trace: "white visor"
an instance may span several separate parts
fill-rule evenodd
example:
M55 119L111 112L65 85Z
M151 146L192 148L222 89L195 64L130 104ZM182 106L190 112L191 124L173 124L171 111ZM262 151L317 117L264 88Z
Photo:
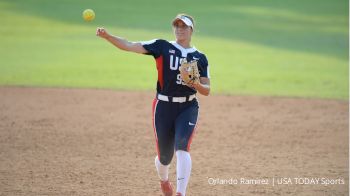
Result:
M194 27L193 28L193 24L191 20L192 19L190 19L187 17L183 15L179 16L174 19L172 24L174 25L177 20L180 20L184 22L185 24L193 29Z

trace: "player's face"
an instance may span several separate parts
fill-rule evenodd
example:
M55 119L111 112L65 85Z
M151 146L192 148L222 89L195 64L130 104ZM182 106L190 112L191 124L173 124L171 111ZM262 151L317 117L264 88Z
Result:
M174 33L176 37L177 41L190 41L190 40L192 33L192 28L186 25L183 21L179 20L174 24Z

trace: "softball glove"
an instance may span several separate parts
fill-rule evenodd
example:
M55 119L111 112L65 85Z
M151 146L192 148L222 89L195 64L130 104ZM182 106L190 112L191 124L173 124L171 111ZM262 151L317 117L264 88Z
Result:
M181 65L179 69L181 77L185 84L191 87L196 84L199 84L200 82L199 78L200 76L196 60L189 62L188 63L186 59L184 59L181 61Z

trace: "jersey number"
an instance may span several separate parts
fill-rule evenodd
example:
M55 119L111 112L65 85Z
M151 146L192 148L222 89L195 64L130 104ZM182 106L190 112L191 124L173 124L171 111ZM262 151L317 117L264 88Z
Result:
M177 75L177 79L176 83L179 84L186 85L182 79L181 76L181 74L179 74Z

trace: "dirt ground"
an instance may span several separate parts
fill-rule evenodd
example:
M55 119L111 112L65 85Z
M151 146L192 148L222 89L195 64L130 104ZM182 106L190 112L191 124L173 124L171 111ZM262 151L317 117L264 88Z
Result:
M161 195L158 178L154 167L155 145L152 123L151 110L154 92L134 92L88 89L38 88L0 87L0 196L83 195ZM260 195L266 196L275 195L321 196L326 195L348 195L349 187L348 135L349 121L349 101L290 98L282 98L214 95L207 97L199 96L201 108L198 128L191 147L193 165L191 178L187 195L193 196ZM170 181L175 182L175 159L173 159L170 176Z

